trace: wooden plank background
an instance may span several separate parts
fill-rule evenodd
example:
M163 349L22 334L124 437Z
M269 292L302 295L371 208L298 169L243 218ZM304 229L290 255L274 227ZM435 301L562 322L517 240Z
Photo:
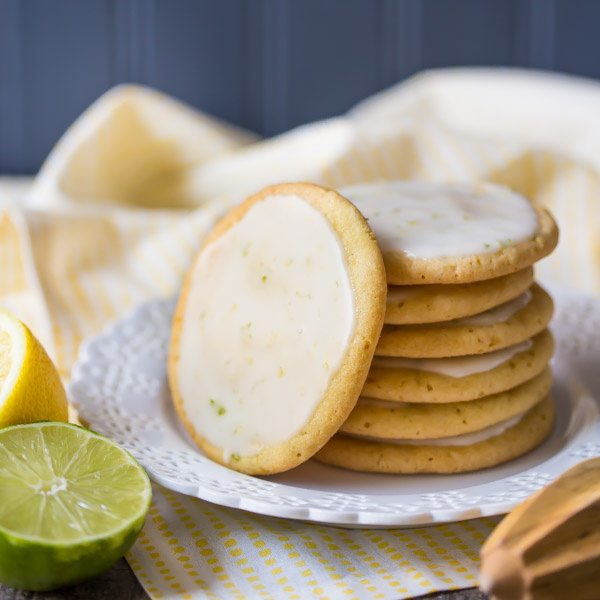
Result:
M457 65L512 65L568 72L600 78L600 0L0 0L0 173L34 173L54 143L73 119L95 98L115 83L131 81L153 85L206 111L270 136L307 121L339 114L363 98L424 68Z

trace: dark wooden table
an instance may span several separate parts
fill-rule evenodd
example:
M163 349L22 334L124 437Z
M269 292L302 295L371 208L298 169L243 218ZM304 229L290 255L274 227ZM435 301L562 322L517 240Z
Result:
M0 600L145 600L149 598L140 585L125 561L121 560L110 570L102 576L71 588L45 593L24 592L0 586ZM436 593L421 597L424 600L485 600L486 596L477 590L471 589L452 592Z

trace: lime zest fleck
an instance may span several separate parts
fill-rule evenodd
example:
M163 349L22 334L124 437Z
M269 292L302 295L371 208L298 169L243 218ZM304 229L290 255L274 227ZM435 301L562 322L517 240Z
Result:
M264 285L267 281L267 275L262 275L261 280Z
M221 404L217 402L214 398L210 398L209 401L210 406L215 410L217 415L219 416L223 416L227 411L225 407Z
M498 240L499 245L501 249L504 249L514 244L514 240L510 238L509 238L502 240Z
M295 293L295 296L302 299L308 299L308 300L312 299L312 295L311 294L307 292L303 292L299 290L298 289Z
M231 455L231 460L238 461L241 459L240 455L235 453Z

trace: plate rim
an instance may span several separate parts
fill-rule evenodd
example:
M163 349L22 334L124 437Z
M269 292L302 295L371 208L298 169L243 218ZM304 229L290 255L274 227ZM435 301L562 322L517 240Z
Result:
M203 456L198 449L193 448L188 452L197 454L201 459L196 466L209 463L229 481L261 482L260 486L270 491L258 496L229 489L219 491L201 483L188 482L170 476L124 435L116 440L128 449L144 467L153 481L171 490L216 504L264 515L345 527L373 527L386 528L424 526L499 515L510 511L528 496L574 465L589 457L600 455L600 421L597 417L597 404L596 417L576 436L577 444L572 441L545 460L518 473L480 484L449 488L443 492L418 492L421 497L434 499L429 506L419 510L403 510L387 511L356 507L362 499L379 498L380 506L393 505L390 499L406 497L407 493L391 495L323 491L280 483L236 472ZM92 429L99 425L86 416L86 409L90 409L91 397L86 391L91 384L90 371L96 372L103 345L108 344L125 329L140 321L146 321L152 313L162 313L169 325L174 299L155 299L143 302L109 325L99 334L84 341L81 346L67 386L68 397L73 400ZM469 492L479 494L479 501L458 508L440 501L436 506L435 497L454 494L459 498ZM280 502L273 500L292 497L304 492L330 500L318 506ZM489 501L485 501L485 489L490 486L520 487L514 482L525 480L522 490L516 489L512 496L493 501L494 494L488 494ZM584 299L593 302L600 316L600 300L583 294L561 294L557 297ZM345 498L349 499L348 507L333 509L327 505ZM275 490L292 494L270 495Z

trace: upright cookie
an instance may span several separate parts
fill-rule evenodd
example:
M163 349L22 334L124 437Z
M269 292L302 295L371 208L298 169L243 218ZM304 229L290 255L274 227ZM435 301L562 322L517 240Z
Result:
M510 189L492 184L442 184L419 182L392 181L361 184L341 189L340 193L352 201L367 218L377 237L385 262L388 283L396 285L447 283L465 283L499 277L525 268L549 254L558 242L558 231L555 223L548 212Z
M175 313L169 356L169 382L176 410L193 439L211 459L246 473L269 474L292 468L311 457L337 430L353 408L361 391L381 329L385 310L386 285L384 265L374 235L359 211L338 193L311 184L285 184L268 187L238 206L215 227L203 246L187 276Z
M440 284L434 285L389 286L388 290L385 323L397 325L431 323L452 320L477 314L514 299L526 291L533 282L533 267L528 267L514 273L492 279L463 284L446 285Z
M553 313L553 303L551 298L539 285L535 284L529 290L516 299L477 315L447 322L419 325L384 326L376 351L377 356L420 358L442 358L486 353L517 344L539 333L548 325Z

